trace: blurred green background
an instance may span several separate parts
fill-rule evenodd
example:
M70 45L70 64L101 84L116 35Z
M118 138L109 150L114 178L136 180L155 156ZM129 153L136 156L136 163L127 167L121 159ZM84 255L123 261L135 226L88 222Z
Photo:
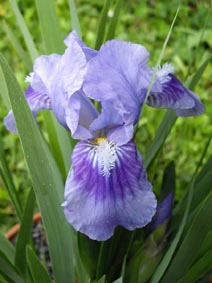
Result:
M160 187L164 169L171 160L175 161L176 167L177 181L176 202L181 198L193 173L207 141L212 132L212 66L211 61L195 90L207 108L206 112L200 117L194 117L185 119L179 118L174 127L149 174L149 178L152 181L156 194ZM212 1L181 1L181 8L162 62L170 62L175 68L177 77L185 84L207 58L212 55ZM155 66L174 16L179 5L179 1L153 1L125 0L123 6L115 35L119 39L130 41L144 45L150 52L150 65ZM25 77L28 73L27 67L12 44L8 34L8 25L22 44L22 48L26 49L8 0L0 0L0 52L6 57L14 71L21 86L26 89ZM23 203L31 185L18 137L14 134L8 133L3 124L3 118L8 112L0 97L0 129L9 166L14 178L14 181ZM87 46L94 47L99 19L104 2L103 0L75 0L76 6L82 31L82 37ZM162 110L145 107L142 117L139 123L139 130L136 137L137 144L144 157L165 112ZM29 29L32 35L39 54L44 54L34 0L21 0L17 1ZM3 181L0 176L0 231L5 232L16 220L13 208L4 187ZM62 31L64 39L72 29L71 22L67 0L56 0L56 5ZM108 14L109 21L113 13L114 2ZM42 124L42 118L38 117L39 123ZM206 157L212 152L210 147ZM194 51L198 48L198 52Z

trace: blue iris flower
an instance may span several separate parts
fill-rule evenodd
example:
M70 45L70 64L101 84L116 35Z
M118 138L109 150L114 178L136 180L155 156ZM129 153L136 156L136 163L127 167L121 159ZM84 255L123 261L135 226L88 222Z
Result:
M113 235L115 227L122 226L129 230L143 227L151 221L156 211L157 202L143 164L142 158L133 141L134 127L138 121L140 113L154 70L146 64L150 55L144 46L117 40L112 40L103 45L98 52L87 47L73 31L64 41L67 47L63 55L54 54L38 57L35 62L33 72L26 78L30 85L24 94L35 117L39 109L51 109L60 123L71 132L73 138L80 140L75 147L72 154L72 166L67 177L64 196L65 200L62 206L68 222L77 230L96 240L106 240ZM202 114L204 107L197 96L182 85L172 73L172 67L166 63L162 68L158 69L150 94L146 101L148 105L153 107L172 108L179 116L188 116ZM11 111L5 119L6 127L12 131L16 131L15 122ZM100 114L94 106L93 100L98 101L101 107Z

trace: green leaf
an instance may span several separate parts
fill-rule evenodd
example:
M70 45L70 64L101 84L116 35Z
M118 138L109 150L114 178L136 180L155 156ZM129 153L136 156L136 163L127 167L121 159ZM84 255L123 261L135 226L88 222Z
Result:
M175 251L183 233L187 220L188 219L194 192L195 188L196 180L197 179L196 175L200 166L201 166L203 159L208 148L210 143L210 138L206 145L199 162L197 166L191 181L191 186L190 184L189 189L185 198L185 201L183 209L181 211L180 217L181 223L180 221L178 226L177 224L177 229L175 229L177 232L172 242L170 247L163 258L155 273L154 274L150 283L154 283L161 282L160 280L165 272L167 268L173 257ZM174 221L173 221L175 225L176 220L173 216Z
M203 43L205 31L206 31L209 20L210 22L211 13L211 9L209 9L207 17L206 18L206 13L205 16L204 21L204 25L200 31L200 36L198 42L194 51L192 54L192 56L188 56L191 58L189 58L189 62L187 70L187 76L188 76L193 65L194 65L195 59L199 51L200 44Z
M91 279L95 279L96 277L96 272L98 261L99 254L101 245L101 242L95 241L90 239L86 236L80 233L78 233L78 247L80 256L84 266Z
M120 278L114 281L113 283L123 283L123 280L121 276Z
M27 246L26 252L27 258L27 262L29 266L34 282L38 283L39 282L51 283L52 282L46 270L42 264L41 264L40 260L30 246Z
M63 43L63 39L62 34L56 12L55 5L55 1L53 0L36 0L36 6L38 14L40 27L43 41L45 48L45 52L48 53L58 53L63 52L65 47Z
M2 252L0 250L0 275L2 275L8 282L13 283L26 283L25 280L23 280L16 269Z
M14 263L15 255L15 251L14 247L11 243L4 235L0 234L0 251L6 255L8 260L13 264Z
M197 261L189 270L186 274L179 282L180 283L197 282L197 280L204 276L207 272L211 271L212 267L212 249L209 249L211 250L205 252L204 256Z
M30 55L32 61L34 61L37 56L38 58L38 54L35 46L31 35L28 29L23 17L15 0L9 0L11 7L16 17L17 23L24 38L24 40Z
M158 226L152 228L150 224L150 229L147 228L148 233L148 237L146 237L144 244L140 243L139 247L132 254L132 255L128 261L126 270L125 279L128 282L132 282L143 283L148 282L155 270L163 255L167 242L166 240L167 236L167 227L169 224L169 219L168 215L166 220L165 218L162 224L161 222ZM175 167L174 162L170 162L164 171L162 185L160 192L159 203L165 199L170 193L174 194L175 188Z
M106 277L105 275L101 277L96 283L105 283Z
M200 243L202 243L206 237L207 233L209 232L212 227L212 223L210 217L207 216L212 214L212 191L200 205L200 208L196 214L195 218L182 243L178 249L163 279L160 281L161 283L176 282L187 272L189 268L197 257L201 246Z
M210 230L205 239L201 245L201 248L199 253L198 258L199 259L204 256L204 254L208 251L212 249L212 230Z
M25 252L27 244L29 243L32 229L33 215L35 203L35 195L33 190L31 189L28 196L22 219L17 241L16 245L15 264L23 275L25 275L27 270L26 259L26 252Z
M114 279L114 276L118 276L122 275L121 273L124 259L128 249L128 245L125 244L130 242L131 236L131 232L126 230L122 227L118 227L115 231L114 236L110 239L106 241L100 242L89 239L88 237L78 232L78 241L79 251L83 264L89 275L91 279L99 280L106 273L108 283ZM124 267L123 272L124 274Z
M171 192L173 193L175 192L176 182L176 178L175 165L173 161L171 161L167 166L164 171L163 175L162 188L161 186L160 197L160 202L166 198Z
M114 38L115 32L117 25L120 13L124 3L123 4L123 0L118 0L114 11L114 14L111 20L108 31L107 36L107 38L105 39L109 40Z
M74 147L74 141L69 136L70 134L60 125L58 123L56 119L51 112L45 112L45 110L42 114L44 118L44 125L48 134L49 142L50 149L53 154L61 173L63 177L63 179L65 179L67 175L67 173L70 167L71 153Z
M31 177L33 186L41 212L44 225L47 236L53 268L56 283L62 283L73 282L73 278L74 274L73 270L72 237L71 229L65 219L61 204L63 201L63 189L64 185L60 173L55 165L54 161L42 139L38 128L26 101L16 80L10 68L2 56L0 56L0 61L7 85L11 103L24 153Z
M196 179L194 186L194 191L192 199L192 201L190 209L190 214L197 207L199 203L201 203L210 192L212 187L212 177L211 179L212 173L212 156L211 156L197 176ZM178 224L181 220L183 212L185 208L188 194L188 190L185 195L175 208L173 215L173 219L174 225L175 226L177 230ZM202 163L208 149L211 141L211 137L210 137L207 142L199 162L196 168L195 173L196 174L202 166Z
M154 139L152 143L148 149L145 160L144 161L144 166L148 169L155 157L164 143L174 124L177 118L177 116L171 111L167 111L161 124L157 131ZM143 105L145 105L148 97L151 91L153 84L155 80L157 71L159 67L167 45L174 25L177 18L179 12L179 8L178 8L175 15L168 33L165 40L161 51L151 80L145 99L145 101ZM140 116L142 113L143 108L142 108Z
M74 0L68 0L70 11L71 17L72 29L75 30L80 38L82 37L80 25L78 18L75 4Z
M197 71L195 75L193 77L189 85L189 87L192 91L193 90L202 76L205 70L210 62L212 58L212 56L210 56L210 57L206 59Z
M95 49L98 50L102 44L104 40L104 37L106 26L107 21L108 17L108 12L111 2L111 0L105 0L104 6L102 10L102 15L101 13L100 21L98 27L97 36L96 40Z
M3 22L3 28L8 37L17 53L17 54L22 60L25 64L29 72L32 68L32 64L30 58L28 54L23 48L17 39L16 34L15 36L14 32L6 22Z
M158 267L155 272L150 282L151 283L156 283L160 282L161 283L161 281L160 281L170 262L173 256L179 242L185 226L188 216L192 198L193 193L194 181L195 180L193 180L190 187L187 202L186 207L182 220L180 224L179 229L172 242L170 246Z
M78 282L89 282L89 278L88 274L85 269L80 256L78 247L77 238L77 234L79 233L74 233L74 238L73 247L74 261L74 265L76 277L75 281L76 280Z
M175 113L172 111L170 110L165 113L163 120L158 129L155 135L154 139L152 143L149 147L147 151L146 157L144 161L144 165L148 170L151 165L154 159L159 151L163 145L172 128L176 121L177 117Z
M0 92L3 102L4 105L7 109L8 111L10 108L10 104L8 96L8 92L6 84L3 73L1 67L0 68Z
M212 165L212 154L210 157L204 165L204 166L198 175L197 178L196 182L199 183L208 173L209 172L211 171Z
M1 175L5 185L5 189L6 188L11 200L14 207L17 215L19 219L20 220L22 216L22 209L21 204L18 193L17 192L14 185L12 176L8 167L6 158L3 146L3 142L1 138L0 139L0 175Z

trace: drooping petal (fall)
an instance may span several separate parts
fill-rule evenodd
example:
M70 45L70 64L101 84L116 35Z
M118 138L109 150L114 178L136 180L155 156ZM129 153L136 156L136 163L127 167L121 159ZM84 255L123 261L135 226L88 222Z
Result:
M25 96L26 98L30 108L32 112L34 117L36 117L38 111L43 109L50 110L51 108L51 101L48 95L37 92L30 86L26 89ZM6 117L4 119L4 123L7 129L12 132L15 133L17 133L16 123L12 111L10 111Z
M141 156L138 152L134 143L130 142L122 146L118 146L104 138L98 138L95 142L85 141L79 142L74 149L72 157L72 168L68 176L65 187L65 201L63 205L64 210L67 220L78 231L82 232L92 239L100 241L106 240L112 236L116 226L122 226L129 230L143 227L150 222L156 210L156 200L152 190L152 185L148 182L145 169L143 168Z
M158 88L156 90L152 90L147 100L147 104L152 107L161 108L173 109L178 116L191 116L198 115L202 114L205 109L204 105L202 103L198 97L190 90L183 85L171 72L173 69L167 62L158 72L156 78L156 83Z

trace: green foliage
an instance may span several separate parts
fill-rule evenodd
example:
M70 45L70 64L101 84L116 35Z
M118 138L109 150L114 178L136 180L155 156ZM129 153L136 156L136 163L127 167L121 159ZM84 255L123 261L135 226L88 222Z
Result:
M183 1L172 33L170 27L178 7L178 1L137 1L109 0L101 1L71 0L49 1L35 0L33 6L31 1L19 1L11 0L0 3L1 36L0 49L14 69L17 80L4 58L0 57L1 66L0 71L0 117L2 121L11 104L18 127L20 142L17 137L7 133L0 122L0 209L1 231L5 230L3 223L15 221L14 210L21 222L21 227L15 249L0 233L0 282L32 283L37 282L53 282L33 249L30 236L32 217L35 205L40 209L49 246L55 282L106 283L176 282L180 283L197 282L211 271L212 246L211 235L212 193L212 154L209 140L212 132L211 74L211 32L212 20L209 1ZM151 52L151 65L169 60L176 68L177 74L186 80L189 87L199 93L207 108L205 114L201 117L182 119L169 111L162 117L163 111L144 108L136 136L136 142L139 148L145 155L145 165L149 172L150 179L158 196L175 188L176 198L171 227L166 223L160 226L149 235L143 230L131 233L121 228L117 228L112 239L101 243L91 240L80 234L76 234L66 222L62 209L64 180L70 167L70 157L75 143L66 132L49 113L42 113L38 118L41 130L36 125L17 81L25 88L24 78L31 70L33 61L39 54L60 53L64 50L63 38L74 28L87 44L98 49L104 41L114 37L143 44ZM175 161L175 169L173 163L166 169L171 160Z
M62 282L71 281L73 277L72 268L72 250L70 238L71 238L71 232L65 219L63 212L61 208L63 184L59 173L49 152L46 147L34 120L21 91L21 90L14 77L11 70L3 58L1 56L1 66L6 80L11 103L23 149L37 199L43 217L44 227L45 225L55 276L55 281ZM62 244L58 247L58 242ZM61 230L57 230L59 226Z
M41 282L50 283L52 282L46 270L42 265L40 262L40 261L37 256L33 250L30 246L27 246L27 261L33 278L34 282Z

